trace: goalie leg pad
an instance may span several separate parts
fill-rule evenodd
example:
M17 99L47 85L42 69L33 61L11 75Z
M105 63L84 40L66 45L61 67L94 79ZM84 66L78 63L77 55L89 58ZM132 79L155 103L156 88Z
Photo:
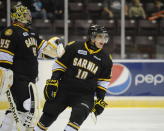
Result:
M13 71L9 69L6 69L2 67L0 67L0 95L5 93L12 85L13 83Z
M14 120L11 112L8 112L5 116L4 120L3 119L2 125L0 129L1 131L12 131L13 128L14 128L14 122L16 121ZM16 127L15 127L16 128ZM16 130L16 129L15 130Z

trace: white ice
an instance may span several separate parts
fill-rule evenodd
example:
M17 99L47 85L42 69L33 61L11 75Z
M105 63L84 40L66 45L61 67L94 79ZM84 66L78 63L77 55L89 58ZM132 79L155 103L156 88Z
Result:
M84 122L79 131L164 131L164 108L109 108L111 109L106 109L101 116L98 117L96 125L91 118L91 116L89 116L85 122ZM51 126L48 130L49 131L63 131L63 130L67 123L69 119L70 113L70 109L66 109ZM0 111L0 120L2 120L4 111Z

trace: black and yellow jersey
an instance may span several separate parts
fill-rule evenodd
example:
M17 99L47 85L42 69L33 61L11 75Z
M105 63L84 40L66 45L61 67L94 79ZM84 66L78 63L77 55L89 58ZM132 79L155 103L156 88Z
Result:
M37 58L39 51L42 46L44 42L44 40L41 40L36 32L35 32L31 30L20 26L21 25L13 24L12 26L8 27L1 32L0 37L0 66L10 69L12 69L14 73L18 73L23 75L28 76L33 79L36 78L36 77L38 73L38 63Z
M53 68L53 74L55 71L59 71L59 70L64 72L62 77L60 81L61 87L62 88L66 88L69 90L71 90L85 92L95 91L96 87L101 88L99 89L105 90L108 86L111 76L112 61L108 54L105 53L104 50L100 49L92 50L94 49L89 48L89 43L85 42L81 42L75 41L73 42L72 42L66 46L65 53L62 57L57 59L54 63Z

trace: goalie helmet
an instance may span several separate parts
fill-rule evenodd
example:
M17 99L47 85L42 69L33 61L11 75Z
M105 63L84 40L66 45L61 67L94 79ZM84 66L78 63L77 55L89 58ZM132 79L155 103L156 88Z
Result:
M17 4L19 5L15 5L11 10L11 20L14 22L20 22L26 25L26 26L31 25L32 21L32 18L30 10L25 6L21 5L23 4Z
M94 41L97 35L100 34L104 35L105 43L107 43L109 39L109 37L107 29L103 26L95 24L93 25L91 25L88 30L88 34L89 40Z

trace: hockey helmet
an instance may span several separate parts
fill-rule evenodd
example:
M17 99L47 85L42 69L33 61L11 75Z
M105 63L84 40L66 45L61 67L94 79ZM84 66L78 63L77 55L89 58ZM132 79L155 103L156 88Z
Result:
M88 34L89 40L94 41L97 35L100 34L104 36L103 38L104 38L105 43L107 43L109 39L109 35L107 29L103 26L95 24L93 25L91 25L88 30Z
M11 20L14 22L20 22L26 25L26 26L31 25L32 19L31 13L29 9L25 6L22 5L22 4L18 4L14 6L11 10Z

